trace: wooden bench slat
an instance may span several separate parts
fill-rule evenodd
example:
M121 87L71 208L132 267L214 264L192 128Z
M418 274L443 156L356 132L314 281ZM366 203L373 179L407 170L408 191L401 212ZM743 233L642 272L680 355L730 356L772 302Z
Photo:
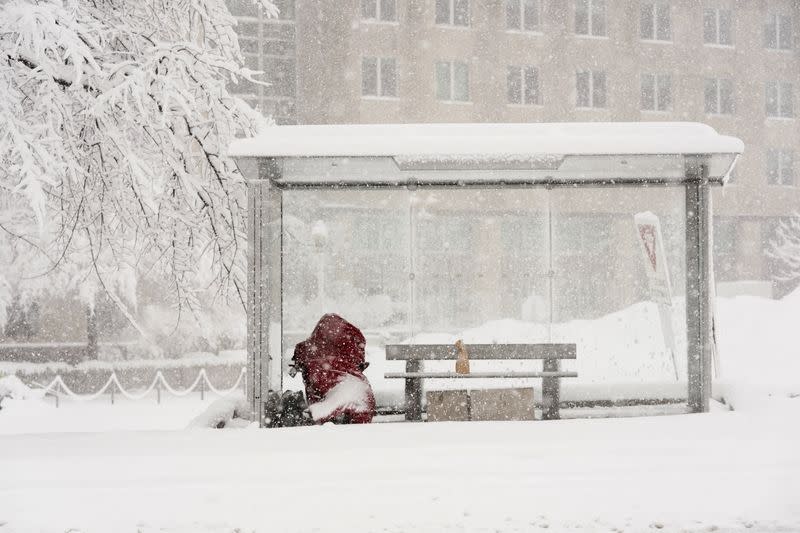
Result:
M560 343L539 343L537 344L471 344L465 345L471 360L542 359L577 359L576 344ZM412 345L386 344L386 360L454 360L458 357L455 345L428 345L424 344Z
M569 372L565 371L553 372L540 372L535 371L531 372L472 372L468 374L460 374L453 372L409 372L385 373L384 378L389 379L394 378L411 379L418 378L423 379L458 378L510 378L514 379L527 378L539 378L578 377L577 372Z

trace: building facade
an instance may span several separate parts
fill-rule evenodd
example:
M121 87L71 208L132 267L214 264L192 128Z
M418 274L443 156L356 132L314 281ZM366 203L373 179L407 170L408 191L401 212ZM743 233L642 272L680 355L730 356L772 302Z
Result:
M282 20L266 20L254 13L249 0L230 0L229 5L240 21L240 40L252 66L262 68L273 85L246 96L280 123L547 122L576 121L699 121L743 140L746 147L728 186L714 194L716 275L719 282L761 280L766 287L775 275L775 264L765 253L777 222L800 208L800 2L793 0L301 0L282 3ZM586 231L575 230L577 237L603 248L589 236L599 217L614 214L587 199L583 221ZM792 287L778 284L772 288L777 296Z

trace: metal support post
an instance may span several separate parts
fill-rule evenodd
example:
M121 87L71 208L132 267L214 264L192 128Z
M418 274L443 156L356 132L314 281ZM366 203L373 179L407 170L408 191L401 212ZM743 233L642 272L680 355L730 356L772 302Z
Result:
M686 295L688 411L693 413L708 412L711 390L711 363L712 359L711 330L710 271L710 238L711 224L707 157L695 156L686 158L686 196L685 200L686 220Z
M248 183L248 288L247 292L248 338L248 400L254 419L258 419L260 427L264 427L264 413L263 404L269 390L281 391L282 325L282 199L281 190L270 183L280 175L278 163L272 158L258 162L259 179Z

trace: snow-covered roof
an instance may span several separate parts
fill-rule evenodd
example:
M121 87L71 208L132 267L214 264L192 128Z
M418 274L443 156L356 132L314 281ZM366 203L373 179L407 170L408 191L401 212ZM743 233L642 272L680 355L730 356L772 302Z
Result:
M739 139L721 135L703 123L645 123L473 124L328 125L271 127L255 138L236 140L228 151L248 179L270 179L281 187L468 186L524 186L542 184L618 184L680 183L686 180L687 156L707 155L708 178L713 183L724 183L744 145ZM272 158L270 171L258 161Z
M700 123L680 122L651 122L617 123L524 123L502 124L453 124L327 125L278 126L267 128L259 136L233 141L228 154L234 157L316 157L474 155L488 156L554 155L611 155L740 154L744 147L740 139L719 134L711 127Z

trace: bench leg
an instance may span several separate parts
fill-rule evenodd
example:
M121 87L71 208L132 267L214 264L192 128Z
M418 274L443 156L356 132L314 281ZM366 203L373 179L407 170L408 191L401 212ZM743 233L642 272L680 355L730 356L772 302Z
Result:
M559 410L560 398L560 378L556 377L544 377L542 380L542 398L543 420L556 420L560 418ZM543 364L543 371L548 372L556 372L560 371L560 360L556 359L544 359Z
M405 421L422 421L422 382L421 378L407 378L405 381ZM406 373L420 372L421 361L417 360L406 360Z

